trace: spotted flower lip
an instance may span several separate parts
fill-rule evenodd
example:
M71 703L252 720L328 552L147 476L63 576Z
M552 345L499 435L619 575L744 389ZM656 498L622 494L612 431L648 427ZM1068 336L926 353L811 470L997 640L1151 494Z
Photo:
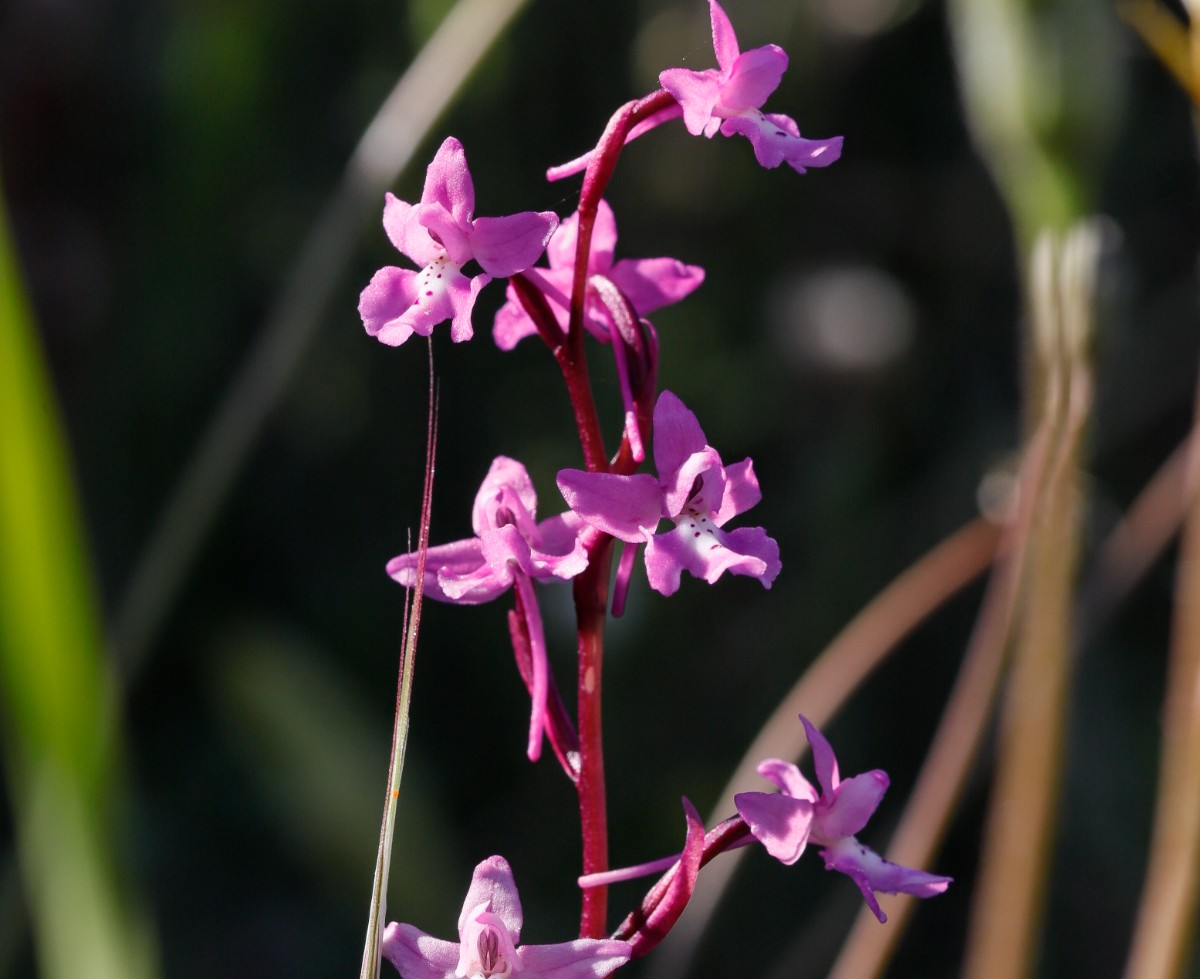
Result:
M760 528L722 529L729 520L754 506L762 496L750 459L726 467L715 449L709 446L694 414L672 392L662 391L654 409L653 452L659 475L640 474L628 476L565 469L558 474L558 485L569 506L585 522L630 544L646 544L645 563L651 587L667 596L677 591L683 570L712 584L725 572L755 577L768 589L781 569L777 543ZM674 522L674 529L657 534L657 525L664 518Z
M710 0L710 12L715 55L719 68L699 71L673 67L660 73L659 82L679 102L685 126L691 134L710 138L719 130L724 136L743 135L751 141L758 164L772 169L785 162L800 174L809 167L827 167L840 157L844 137L816 140L803 139L794 120L784 115L763 113L760 108L777 87L788 64L787 54L778 46L770 44L742 53L730 20L717 0Z
M844 873L855 882L873 913L882 923L887 920L875 896L876 892L903 893L925 899L945 891L953 879L891 863L858 841L855 835L862 830L877 808L890 783L886 774L878 769L842 780L832 747L817 728L801 714L821 789L819 793L794 764L771 758L758 765L758 773L778 786L779 793L748 792L735 795L736 808L750 829L771 855L788 865L796 862L811 841L819 846L827 868Z
M476 866L458 921L459 942L437 939L409 924L390 923L385 931L381 951L404 979L504 979L515 975L526 979L601 979L627 963L633 950L627 942L611 939L580 939L552 945L518 945L524 916L511 869L504 857L492 856Z
M663 307L680 301L700 286L704 278L704 269L670 258L614 259L618 228L611 208L602 198L598 205L589 254L588 277L603 276L612 282L628 300L638 316L646 316ZM536 268L537 280L564 332L567 328L576 249L579 216L576 212L560 224L547 245L546 252L549 268ZM523 338L537 332L510 285L507 294L507 302L496 314L493 337L501 349L510 350ZM603 342L610 342L610 330L602 305L597 299L594 288L589 290L584 323L591 333Z
M359 311L367 332L388 345L399 345L415 333L427 337L436 325L451 319L451 338L459 343L473 336L471 315L478 292L494 277L508 277L531 266L538 259L559 222L552 212L521 212L510 216L474 218L475 193L461 142L450 136L441 145L428 169L421 201L413 205L386 194L382 225L394 247L422 268L418 271L389 266L378 270L360 296ZM483 271L469 278L461 270L473 259Z

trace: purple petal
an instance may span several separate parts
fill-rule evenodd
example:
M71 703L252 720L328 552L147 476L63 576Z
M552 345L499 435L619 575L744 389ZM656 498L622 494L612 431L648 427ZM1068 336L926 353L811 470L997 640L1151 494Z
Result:
M646 563L648 578L652 587L664 595L671 595L678 589L680 573L684 570L712 585L725 572L758 578L765 588L770 587L780 568L777 544L760 528L743 528L728 533L683 519L674 531L653 536L647 544Z
M526 575L516 575L514 582L520 601L520 609L524 614L529 644L531 667L530 690L532 707L527 747L527 756L531 762L536 762L540 756L547 715L547 700L549 685L549 671L544 632L540 609L532 582Z
M468 575L486 566L482 554L482 545L478 538L470 538L463 540L430 548L427 553L423 589L425 596L442 601L467 604L473 602L459 598L452 598L443 591L439 581L440 574L445 571L452 576ZM398 556L389 561L386 568L388 575L406 587L414 586L418 561L417 551ZM494 596L476 601L487 601Z
M657 479L647 474L624 476L567 469L559 472L557 481L560 490L569 507L589 524L626 542L637 543L647 539L657 526L662 513L662 496Z
M804 173L808 167L824 167L836 162L841 153L843 137L818 140L810 140L800 137L798 127L790 117L776 114L764 114L755 110L747 110L744 114L725 119L720 128L724 135L742 134L751 141L757 161L764 167L774 168L785 161L799 173Z
M777 88L788 64L788 57L782 49L772 44L754 49L738 57L729 71L727 79L720 87L720 101L723 108L738 110L750 108L758 109Z
M720 124L719 118L714 118L714 111L719 102L720 94L721 73L714 69L697 72L680 68L672 68L661 72L659 76L660 85L676 99L682 111L685 126L692 135L712 136Z
M463 342L470 339L473 335L471 316L475 302L481 289L490 281L490 275L480 274L470 279L468 283L464 276L457 276L447 289L447 297L451 306L452 317L451 330L451 338L454 343Z
M390 241L398 250L420 266L426 266L439 255L440 247L430 236L427 228L420 224L417 218L419 212L417 207L400 200L389 192L385 196L385 206L383 214L383 227Z
M428 168L421 203L439 205L458 222L468 224L473 216L475 201L473 184L465 158L465 152L460 142L455 137L448 137L441 145Z
M697 266L689 265L672 258L653 258L647 259L618 261L611 269L609 277L624 294L639 315L646 316L665 306L676 303L694 291L704 280L704 270Z
M882 923L887 920L872 892L903 893L920 898L928 898L944 892L954 879L902 866L888 861L852 837L847 837L821 850L827 868L846 874L856 883L874 914Z
M609 939L577 939L572 941L553 945L527 945L517 949L517 956L527 973L542 979L595 979L606 976L629 961L633 950L627 942Z
M757 766L758 774L775 784L785 795L815 803L819 796L815 789L802 774L796 765L779 759L766 759Z
M675 394L664 389L660 394L654 409L653 420L654 427L653 452L656 466L660 477L665 483L695 454L703 451L707 446L704 434L695 416Z
M813 819L814 807L812 802L776 793L747 792L735 795L734 801L738 811L754 835L764 846L770 855L787 865L794 864L804 851L809 839Z
M798 715L805 729L806 737L811 747L818 779L825 797L832 797L840 782L837 761L831 746L821 732L803 715Z
M461 572L451 569L443 568L438 570L438 584L441 591L446 595L449 602L460 604L480 604L492 601L508 590L512 583L512 571L505 565L501 566L502 575L497 575L488 562L483 561L477 569Z
M487 903L489 911L499 917L510 932L514 944L519 942L523 918L519 897L510 866L502 856L495 855L479 863L474 871L458 922L460 936L467 926L470 913L481 904Z
M876 770L841 781L835 793L832 804L820 811L814 832L823 842L827 842L854 835L861 831L877 808L888 788L889 780L884 772Z
M535 517L537 504L536 491L525 467L517 460L501 455L494 459L475 497L472 512L472 528L478 537L486 531L494 529L501 523L511 522L512 517L507 517L502 521L497 521L497 509L511 496L529 518Z
M400 345L413 334L414 328L410 315L416 296L416 285L418 273L409 270L388 266L377 271L361 294L358 309L367 333L378 338L383 343L394 346Z
M723 495L719 505L714 514L714 521L718 527L722 526L729 520L755 506L761 499L761 493L751 460L747 458L741 462L733 464L725 468L725 482Z
M438 204L420 204L413 209L413 220L424 232L426 237L445 253L451 261L460 266L466 263L473 257L470 241L472 227L470 223L461 221ZM410 238L417 238L419 234L415 232Z
M710 16L715 56L719 65L723 71L729 72L739 56L739 48L735 32L727 15L721 6L714 0L710 0Z
M385 930L381 946L382 953L396 968L403 979L443 979L454 974L459 956L459 944L434 938L411 925L392 922Z
M536 212L528 211L504 217L479 218L475 221L470 236L470 249L474 258L489 275L499 278L511 276L533 265L542 254L558 223L557 215L551 212Z
M572 553L581 547L579 536L585 525L579 516L569 510L559 515L548 518L537 525L537 534L534 542L537 549L548 555L564 555Z

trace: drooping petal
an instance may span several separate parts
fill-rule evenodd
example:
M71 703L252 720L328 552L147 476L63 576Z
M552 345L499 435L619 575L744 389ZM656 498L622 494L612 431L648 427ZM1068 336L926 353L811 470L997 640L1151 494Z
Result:
M798 126L790 117L778 114L764 114L756 109L747 109L741 114L725 119L719 128L725 136L744 135L751 141L757 162L763 167L774 168L785 161L799 173L804 173L808 167L825 167L837 161L842 153L843 137L814 140L805 139L800 136Z
M664 595L673 594L679 586L681 572L685 570L712 585L726 571L735 574L756 577L768 590L781 567L778 557L778 545L760 528L741 528L727 533L714 527L682 520L673 531L653 536L647 545L646 558L647 575L652 587Z
M827 869L844 873L856 883L868 905L881 923L887 920L875 897L875 892L892 893L904 893L920 898L928 898L944 892L954 879L902 866L888 861L852 837L846 837L826 847L821 851Z
M471 316L479 292L492 278L484 273L473 277L468 281L462 276L451 282L447 292L451 305L452 322L451 327L451 338L454 343L463 342L470 339L473 335Z
M501 217L482 217L475 220L470 236L470 248L474 258L487 273L494 277L509 277L531 266L540 258L558 223L558 217L552 212L536 212L528 211Z
M809 840L814 814L814 804L810 801L776 793L747 792L735 795L734 799L738 812L746 822L754 836L762 843L770 855L787 865L794 864L802 854Z
M626 542L637 543L647 539L653 532L661 518L662 494L656 479L648 474L625 476L567 469L559 472L557 481L560 490L569 507L587 523Z
M439 148L428 168L421 200L422 204L437 204L452 216L458 222L465 225L470 222L474 212L475 197L472 179L468 169L462 144L455 137L447 137Z
M737 39L731 23L726 13L716 0L710 0L710 14L714 51L718 64L723 71L727 73L732 69L739 56L739 48Z
M395 967L403 979L445 979L454 975L459 957L459 944L435 938L410 925L392 922L385 930L381 946L382 953Z
M479 863L474 871L458 922L458 928L460 935L464 932L472 912L485 903L489 911L501 919L508 930L514 944L519 943L523 919L522 908L510 865L502 856L494 855Z
M783 793L793 798L802 799L815 803L820 795L794 764L778 759L766 759L757 766L758 774L775 784Z
M788 66L788 57L783 49L772 43L752 50L738 56L721 87L720 103L722 108L738 111L748 108L758 109L775 90Z
M417 273L410 270L390 266L379 269L361 293L358 309L365 328L368 334L391 346L399 346L415 332L410 314L417 295Z
M608 975L629 961L633 950L627 942L610 939L579 939L569 942L552 945L526 945L517 950L518 959L528 975L535 976L539 979L597 979Z
M889 783L887 775L879 769L842 780L836 791L831 805L822 808L814 832L823 842L854 835L861 831L875 811L887 790Z
M627 298L639 315L646 316L665 306L678 302L695 290L704 280L704 270L698 266L690 265L669 257L645 259L625 259L615 262L608 276Z
M691 456L704 451L707 442L695 416L670 390L662 390L656 403L653 416L654 426L653 453L657 470L664 483L684 465Z
M480 565L473 569L462 571L442 567L438 572L438 585L441 592L446 595L448 601L458 604L480 604L492 601L508 590L512 583L512 569L502 561L499 565L500 575L487 560L481 560ZM482 551L483 542L479 543Z

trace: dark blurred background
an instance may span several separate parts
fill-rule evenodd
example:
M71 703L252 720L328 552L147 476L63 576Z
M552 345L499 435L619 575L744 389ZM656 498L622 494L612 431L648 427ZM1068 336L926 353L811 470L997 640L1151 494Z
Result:
M745 140L693 139L676 123L629 147L607 197L618 215L618 257L674 256L708 270L695 296L655 317L662 344L661 383L685 399L727 461L753 456L765 496L747 518L780 540L785 568L770 593L748 578L685 584L667 601L636 576L625 617L610 629L606 698L613 862L632 863L679 849L683 793L706 812L744 749L788 687L844 623L913 559L975 514L978 483L1018 449L1020 289L1013 235L1004 206L967 133L943 4L926 0L727 2L744 49L774 40L789 52L792 66L766 108L795 116L806 136L846 135L842 161L804 176L758 168ZM65 416L105 609L116 610L161 509L366 123L449 3L9 0L0 9L0 151L6 200ZM298 374L259 442L126 697L133 797L127 831L159 931L165 975L319 977L352 974L361 953L391 728L403 593L382 571L418 521L427 361L418 343L391 350L366 337L356 312L358 292L380 264L404 264L372 221ZM563 941L576 928L577 819L574 795L549 756L532 767L522 756L529 701L511 661L502 601L483 607L426 606L388 914L449 938L474 864L495 851L511 860L526 908L526 941ZM1113 224L1101 285L1097 412L1090 440L1090 545L1100 538L1189 427L1197 354L1195 262L1198 208L1193 125L1185 97L1115 17L1112 71L1123 81L1097 207ZM547 185L544 170L589 148L618 104L652 90L662 67L712 65L706 8L700 0L533 1L487 58L394 189L415 201L432 151L450 133L464 142L482 215L575 207L578 179ZM1070 759L1040 974L1111 975L1125 956L1146 852L1173 565L1159 564L1078 659ZM547 353L534 338L502 355L489 337L503 289L492 285L476 306L474 343L454 347L435 331L442 409L432 541L467 536L471 500L494 454L514 455L531 469L547 516L561 508L553 473L580 461L564 393ZM971 627L981 589L950 602L874 676L828 731L846 773L885 767L893 787L865 841L882 844L912 784ZM809 858L790 870L753 853L714 925L694 976L823 975L859 903L855 887ZM954 975L959 962L988 782L981 768L934 870L957 878L949 893L921 907L892 975ZM568 592L544 589L554 671L569 696L573 666ZM11 927L0 963L4 976L34 975L30 943ZM593 378L610 423L619 417L611 364L596 356ZM613 895L614 922L641 894L630 884Z

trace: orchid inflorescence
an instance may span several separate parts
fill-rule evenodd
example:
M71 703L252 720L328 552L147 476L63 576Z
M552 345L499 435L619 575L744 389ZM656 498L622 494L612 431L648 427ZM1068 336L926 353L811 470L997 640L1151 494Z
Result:
M386 568L394 580L443 602L474 605L514 593L510 629L516 660L532 700L527 756L537 761L546 740L579 793L583 841L581 938L553 946L520 946L521 909L510 867L499 855L479 863L463 905L457 943L434 939L409 924L391 924L384 935L383 951L405 979L445 977L603 977L661 942L687 904L700 868L721 852L756 842L785 864L795 863L810 842L819 847L827 867L851 876L880 922L886 920L874 895L878 891L928 897L945 890L951 879L891 864L856 840L889 785L879 770L842 780L829 743L807 719L801 717L814 756L820 792L790 762L765 760L758 771L780 790L737 795L737 813L707 833L686 798L687 834L681 854L624 871L608 871L598 681L615 542L623 543L610 605L619 616L639 553L651 588L667 597L679 590L683 571L712 585L726 572L755 578L769 589L781 569L778 544L760 527L725 528L762 497L751 459L726 464L680 396L657 388L659 340L646 315L689 296L704 280L704 270L672 258L616 259L616 221L603 193L625 143L677 118L692 135L746 135L761 166L825 167L839 159L843 139L804 140L790 117L761 111L787 66L787 55L774 44L741 52L730 22L717 0L709 0L717 68L700 71L672 67L659 74L661 89L617 110L595 150L547 173L552 181L584 172L578 211L563 221L549 211L476 218L474 189L462 144L451 136L442 143L428 169L421 200L412 205L387 194L382 223L391 242L421 270L385 267L374 275L358 305L367 333L394 347L449 320L452 341L469 340L476 297L492 278L507 278L506 301L494 318L493 340L504 351L536 333L549 348L565 380L583 449L583 468L563 468L556 481L568 510L539 521L535 488L523 464L505 456L494 459L474 501L471 538L399 555ZM547 655L536 584L573 581L579 642L578 717L573 722L562 704ZM588 380L584 332L612 349L624 410L620 449L607 456ZM606 928L606 886L610 881L666 871L614 934ZM656 475L637 473L650 445ZM472 261L482 270L472 275L463 270Z

